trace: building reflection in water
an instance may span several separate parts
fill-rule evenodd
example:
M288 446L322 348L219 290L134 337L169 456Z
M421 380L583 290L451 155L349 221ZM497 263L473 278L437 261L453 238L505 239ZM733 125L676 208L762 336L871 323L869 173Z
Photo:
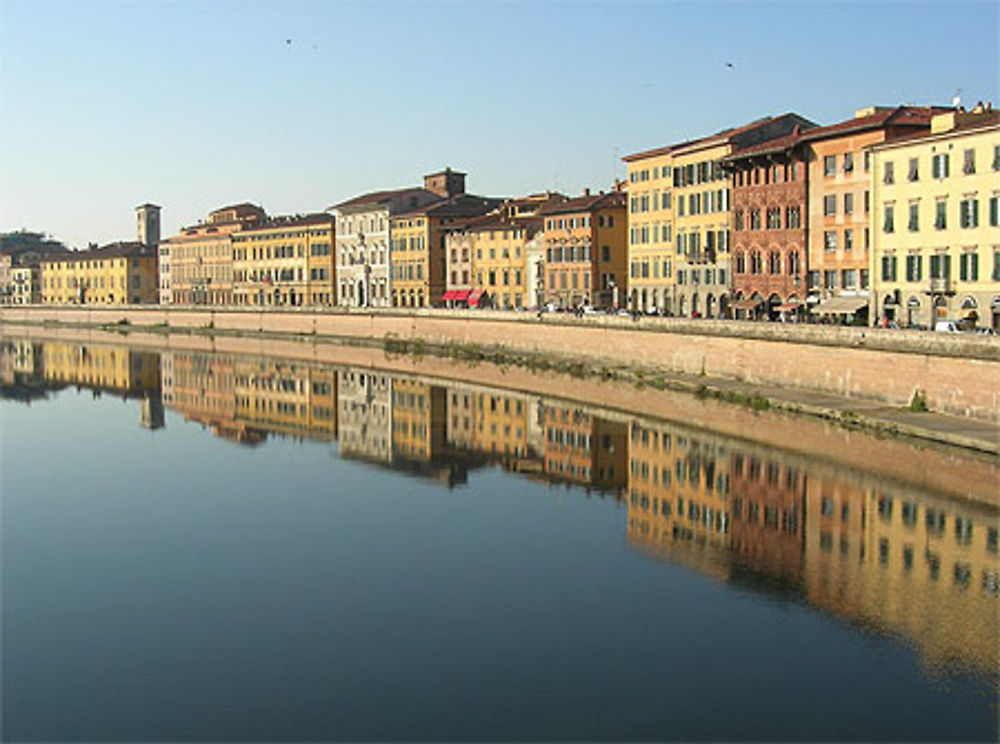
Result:
M951 499L844 467L672 423L657 422L490 387L437 381L369 369L347 368L233 355L173 351L160 354L102 345L5 339L0 342L0 396L31 403L69 386L141 401L140 426L162 428L166 408L241 446L257 444L272 436L337 443L341 456L454 487L465 483L476 468L498 467L513 475L611 496L625 505L628 545L656 558L689 566L713 578L801 602L881 633L897 634L916 646L928 667L944 670L956 667L995 677L1000 659L997 642L1000 572L997 510Z

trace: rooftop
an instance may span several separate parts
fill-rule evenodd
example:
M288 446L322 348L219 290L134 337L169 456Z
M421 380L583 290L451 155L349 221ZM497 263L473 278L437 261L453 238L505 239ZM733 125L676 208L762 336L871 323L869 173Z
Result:
M591 194L586 193L580 196L569 199L563 202L550 205L541 210L540 214L547 215L589 211L600 208L606 208L625 207L627 198L625 192L613 191L614 192Z
M155 257L157 253L155 247L149 247L142 243L132 241L130 242L116 242L99 247L78 251L68 251L62 254L47 256L41 260L46 263L67 262L75 262L91 260L101 260L122 257L126 258L131 257L139 258L146 257Z
M934 115L952 110L948 107L932 106L918 107L901 105L894 107L872 107L858 111L854 117L835 124L813 128L803 135L805 141L817 141L891 126L904 127L929 127L931 119Z

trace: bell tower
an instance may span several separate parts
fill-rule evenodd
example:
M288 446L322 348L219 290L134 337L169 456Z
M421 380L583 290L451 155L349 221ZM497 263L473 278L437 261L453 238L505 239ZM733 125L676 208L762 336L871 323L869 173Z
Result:
M136 207L137 217L137 233L139 242L148 247L155 248L160 243L160 215L161 207L150 203L147 203Z

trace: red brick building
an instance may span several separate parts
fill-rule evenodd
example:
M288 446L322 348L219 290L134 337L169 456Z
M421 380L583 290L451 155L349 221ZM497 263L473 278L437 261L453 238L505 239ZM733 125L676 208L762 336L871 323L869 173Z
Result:
M737 151L723 161L732 176L733 239L733 307L737 318L776 318L782 313L800 315L804 312L807 289L808 147L802 142L801 131L797 128L792 134Z

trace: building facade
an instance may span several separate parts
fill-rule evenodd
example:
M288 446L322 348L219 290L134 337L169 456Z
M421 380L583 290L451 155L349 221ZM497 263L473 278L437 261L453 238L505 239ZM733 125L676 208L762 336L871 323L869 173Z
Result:
M159 243L160 267L160 294L162 303L202 305L233 305L233 251L232 234L264 223L268 216L260 206L244 203L221 208L211 212L205 221L193 226L182 228L179 234Z
M232 233L233 279L233 300L236 305L272 306L279 305L302 306L329 306L335 303L336 284L333 252L334 218L327 213L300 216L277 217L255 227Z
M390 252L393 307L419 307L442 306L446 303L444 295L447 290L447 235L460 230L467 224L469 218L486 214L499 204L500 200L461 193L418 209L404 212L390 219Z
M41 302L41 271L39 266L24 265L15 267L11 270L12 284L12 292L10 300L13 305L24 305L37 304Z
M671 152L673 167L675 266L675 285L672 311L675 315L695 317L731 317L730 290L732 284L730 246L731 214L731 180L723 166L724 159L735 151L791 134L797 128L813 127L813 123L793 113L756 121L736 129L676 146Z
M723 159L732 181L732 307L734 317L776 319L782 314L800 316L804 313L806 294L808 151L799 132L740 150Z
M927 133L874 145L871 149L872 168L873 244L870 269L874 277L871 310L874 321L932 328L938 319L957 319L981 327L1000 329L1000 112L982 106L970 112L954 111L935 115Z
M674 282L673 201L673 162L671 154L673 147L664 147L627 156L623 159L627 170L628 210L628 238L629 288L628 303L630 308L646 313L660 313L671 307Z
M44 257L66 255L68 250L62 243L45 237L42 233L23 231L0 234L0 304L26 304L25 299L31 296L36 302L40 301L40 296L31 292L29 283L25 283L26 273L17 269L32 267L39 271L31 273L36 284L40 279L39 264Z
M809 184L809 211L808 288L810 310L818 314L862 319L867 311L871 284L870 259L872 203L871 190L871 164L867 148L878 143L926 130L935 109L902 106L893 108L871 107L857 111L853 118L833 125L815 128L803 135L810 145Z
M157 250L133 241L132 243L116 243L83 251L74 251L62 256L50 256L41 262L41 299L44 304L97 304L110 305L133 304L157 304L159 299L157 259Z
M628 291L627 228L626 194L621 190L593 195L587 191L581 196L543 208L545 252L544 281L546 302L564 308L591 306L609 308L623 305Z
M336 221L336 240L337 304L349 307L388 307L393 306L391 260L391 219L394 215L418 209L465 192L465 174L447 168L442 171L426 175L423 187L371 192L340 203L327 210L333 214Z

